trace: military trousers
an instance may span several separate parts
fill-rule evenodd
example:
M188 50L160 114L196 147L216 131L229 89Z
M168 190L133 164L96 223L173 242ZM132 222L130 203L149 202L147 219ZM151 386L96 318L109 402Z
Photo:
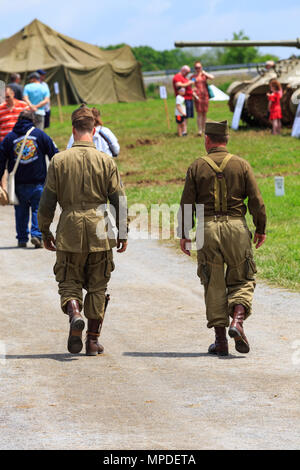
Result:
M105 299L105 294L114 266L112 249L108 251L102 251L87 253L75 253L60 251L56 252L57 259L54 268L54 272L59 288L58 292L61 298L61 307L64 313L66 313L66 305L69 300L78 300L81 310L83 309L85 317L91 319L103 319L104 315ZM87 291L83 303L83 288Z
M214 216L204 218L204 245L197 253L198 266L197 273L204 287L207 321L208 328L215 327L229 327L229 319L232 315L234 306L241 303L246 309L246 318L251 314L252 302L255 285L256 266L253 257L251 242L252 235L247 226L246 220L242 217Z

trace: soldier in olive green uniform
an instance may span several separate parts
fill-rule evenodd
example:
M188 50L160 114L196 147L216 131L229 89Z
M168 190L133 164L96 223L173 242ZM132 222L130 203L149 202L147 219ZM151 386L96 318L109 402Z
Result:
M43 238L45 248L56 252L57 257L54 272L58 283L62 310L69 315L70 325L68 344L68 350L72 353L79 353L82 348L82 331L85 325L80 312L83 308L88 321L86 348L87 355L96 355L103 352L103 348L98 341L104 317L107 285L114 267L112 248L117 245L118 252L126 251L127 244L127 215L125 195L116 164L111 157L97 150L93 144L94 120L92 112L86 107L82 107L73 112L72 119L74 142L72 148L56 154L49 166L46 183L39 206L38 221ZM105 211L108 200L115 211L116 225L119 234L116 240ZM55 240L50 230L57 202L62 208ZM84 302L82 292L83 287L87 292Z
M265 233L266 219L265 207L250 164L242 158L228 153L226 146L228 139L228 128L227 121L219 122L206 122L205 144L208 155L198 159L189 167L181 200L181 216L179 220L178 234L181 238L180 244L183 253L191 255L186 243L190 243L189 231L194 223L191 217L191 224L186 218L187 208L192 206L194 210L196 204L204 204L204 243L202 248L197 251L198 265L197 273L204 287L208 328L215 328L216 342L209 347L209 354L228 355L228 345L225 328L229 326L229 316L233 317L228 333L235 341L236 350L242 353L249 353L249 344L243 329L243 322L251 313L252 300L255 286L255 276L256 270L251 243L252 235L247 226L245 216L247 209L244 201L248 197L248 208L256 228L254 242L258 249L264 242L266 237Z

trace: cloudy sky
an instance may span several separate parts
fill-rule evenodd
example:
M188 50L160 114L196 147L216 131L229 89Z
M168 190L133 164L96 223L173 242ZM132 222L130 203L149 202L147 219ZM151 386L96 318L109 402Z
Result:
M126 43L132 46L147 45L159 50L174 48L174 41L179 40L191 41L196 40L218 40L231 39L233 33L243 29L251 39L265 40L286 39L295 39L300 36L300 0L253 0L249 2L242 2L238 0L147 0L89 0L85 3L81 0L44 0L0 0L1 22L1 38L9 37L36 18L62 33L77 39L102 46L120 43ZM297 52L297 49L273 48L273 52L283 58ZM269 52L272 48L263 48L260 52Z

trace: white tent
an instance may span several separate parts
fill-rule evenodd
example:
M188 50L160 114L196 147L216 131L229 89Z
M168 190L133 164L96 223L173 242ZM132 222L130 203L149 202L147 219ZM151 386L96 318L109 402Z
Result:
M214 94L214 97L209 100L211 101L228 101L229 99L229 95L228 95L214 85L210 85L210 87L212 90Z

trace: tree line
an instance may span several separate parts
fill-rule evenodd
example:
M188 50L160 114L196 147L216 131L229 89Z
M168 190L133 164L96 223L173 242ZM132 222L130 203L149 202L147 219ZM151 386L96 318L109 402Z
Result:
M196 60L200 60L204 67L216 65L228 65L265 62L267 60L278 60L278 57L272 54L260 54L258 47L224 47L208 48L203 51L203 48L190 48L184 49L176 48L169 50L158 51L148 46L131 47L134 57L142 64L142 71L151 71L179 69L182 65L187 64L192 68ZM232 40L250 39L243 31L234 34ZM101 49L109 50L118 48L126 44L113 45Z

